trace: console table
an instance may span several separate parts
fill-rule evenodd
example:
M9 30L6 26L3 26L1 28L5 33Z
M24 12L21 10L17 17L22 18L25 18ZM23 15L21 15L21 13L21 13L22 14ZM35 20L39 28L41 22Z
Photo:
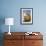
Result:
M4 46L43 46L43 35L39 32L34 32L32 33L37 33L39 35L25 35L26 32L11 32L11 35L8 35L6 31L4 34Z

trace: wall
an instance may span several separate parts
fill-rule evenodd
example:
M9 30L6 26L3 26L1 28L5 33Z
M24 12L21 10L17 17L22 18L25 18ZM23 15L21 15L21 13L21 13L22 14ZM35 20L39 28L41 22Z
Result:
M38 31L42 32L46 31L46 25L45 27L46 24L46 20L45 22L46 16L46 9L45 4L46 6L46 1L44 0L45 1L41 0L43 1L39 0L18 0L20 1L16 0L1 0L1 15L0 16L5 17L5 18L8 17L13 17L15 19L15 23L13 27L12 25L11 31ZM20 22L20 8L33 8L33 24L31 25L21 25ZM8 27L4 24L5 25L1 26L3 28L1 29L2 31L3 32L7 31ZM7 27L7 28L6 29L6 27Z
M43 33L45 36L46 34L46 0L0 0L0 5L1 3L0 8L0 18L13 17L15 19L15 23L14 26L11 27L11 32L25 32L30 31L28 32L35 31L39 31ZM20 22L20 8L33 8L33 24L31 25L21 25ZM8 33L8 26L7 26L4 24L1 25L0 23L1 27L0 25L0 32L6 32L7 31ZM45 43L44 45L46 45Z

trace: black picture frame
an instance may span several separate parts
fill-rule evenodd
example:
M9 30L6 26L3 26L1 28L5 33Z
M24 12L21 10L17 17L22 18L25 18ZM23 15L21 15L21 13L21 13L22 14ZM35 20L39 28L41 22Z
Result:
M20 23L24 25L28 25L33 24L33 8L20 8Z

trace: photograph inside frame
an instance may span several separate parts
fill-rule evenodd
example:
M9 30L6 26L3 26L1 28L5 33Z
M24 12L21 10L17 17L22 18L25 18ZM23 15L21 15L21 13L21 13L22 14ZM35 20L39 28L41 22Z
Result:
M31 14L30 16L31 11L29 10L25 10L23 11L23 15L24 19L23 22L30 22L31 20Z

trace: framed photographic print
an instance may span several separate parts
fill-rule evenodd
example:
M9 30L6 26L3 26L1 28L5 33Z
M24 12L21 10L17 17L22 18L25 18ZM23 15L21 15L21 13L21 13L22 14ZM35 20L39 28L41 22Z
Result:
M26 24L24 25L28 24L26 25L30 24L33 24L33 8L20 8L20 23L22 24Z

